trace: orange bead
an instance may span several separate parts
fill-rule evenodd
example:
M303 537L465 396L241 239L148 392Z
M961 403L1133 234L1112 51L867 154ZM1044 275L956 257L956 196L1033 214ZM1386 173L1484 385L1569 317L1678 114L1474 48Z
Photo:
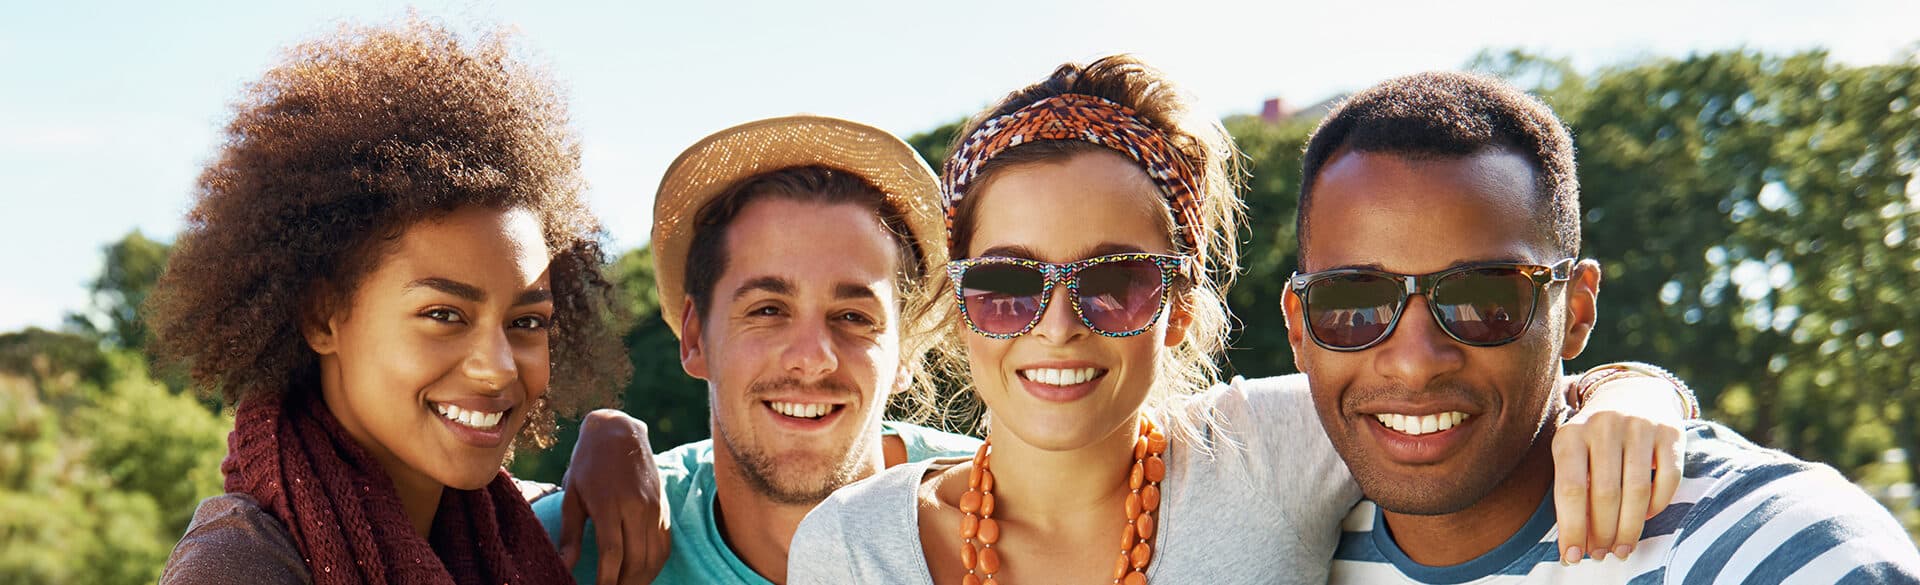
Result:
M1139 489L1143 484L1143 468L1141 463L1136 461L1131 469L1129 479L1129 485L1131 489Z
M1136 544L1131 551L1130 556L1131 565L1136 569L1144 569L1149 563L1152 551L1151 547L1148 543L1142 542ZM990 548L988 552L992 552Z
M1134 528L1140 538L1144 540L1151 539L1155 531L1155 524L1154 517L1150 514L1143 514L1134 520Z
M982 472L981 492L992 492L996 483L994 474L989 470Z
M968 487L970 491L980 489L980 485L982 480L982 476L983 468L977 465L972 467L969 472Z
M1122 554L1117 556L1115 568L1113 574L1113 579L1118 580L1123 578L1131 569L1129 562L1128 555Z
M1154 485L1147 485L1142 487L1140 493L1143 509L1150 512L1157 510L1160 504L1160 491L1158 487Z
M973 514L979 512L982 499L982 493L978 491L969 491L963 494L960 503L960 509L965 513Z
M1136 571L1128 574L1122 581L1123 585L1147 585L1148 582L1144 574L1144 573Z
M1148 436L1148 450L1155 454L1164 453L1168 445L1165 434L1157 430L1153 430Z
M1127 518L1132 519L1140 516L1143 509L1141 495L1137 492L1128 494L1124 505Z
M963 516L961 531L961 536L963 539L974 538L977 534L980 517L973 514L967 514Z
M983 581L981 585L998 585L996 578L990 575Z
M1134 458L1137 460L1145 457L1147 453L1147 441L1145 437L1139 437L1136 441L1134 448Z
M1001 567L1001 559L996 549L989 547L982 550L979 556L979 570L984 573L991 574L998 573Z
M976 567L978 557L978 553L974 546L970 543L962 543L961 556L964 565L967 569L971 570Z
M972 573L968 573L963 578L963 585L984 585L979 577Z
M996 499L992 493L983 493L982 501L980 505L980 515L984 517L991 517L994 512Z
M1146 465L1146 477L1149 481L1158 482L1162 481L1165 476L1166 470L1164 462L1158 455L1148 457L1145 461Z
M990 544L996 544L1000 535L1000 528L997 521L990 518L985 518L980 521L978 529L978 539L983 542Z
M1126 556L1136 541L1134 531L1130 529L1123 531L1119 549L1122 556Z

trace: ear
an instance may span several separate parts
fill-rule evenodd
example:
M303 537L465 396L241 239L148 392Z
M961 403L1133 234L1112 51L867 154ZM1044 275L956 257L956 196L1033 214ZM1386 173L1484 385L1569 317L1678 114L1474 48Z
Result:
M891 396L904 393L909 390L914 382L912 375L912 370L907 363L902 362L896 375L894 387L888 396Z
M339 348L337 334L339 324L342 320L338 311L323 308L318 300L329 297L323 291L328 290L325 283L316 284L314 295L300 311L300 331L309 348L317 354L324 356L337 354Z
M1306 340L1305 336L1304 311L1303 302L1290 285L1285 285L1283 289L1281 307L1287 330L1287 338L1291 349L1296 371L1304 371L1302 364L1302 356Z
M705 355L704 341L702 337L703 331L703 320L696 310L692 298L687 298L683 304L680 332L680 358L684 372L697 379L708 380L709 370Z
M1584 351L1597 319L1597 298L1602 277L1601 267L1595 260L1587 259L1577 263L1567 287L1568 301L1566 307L1566 318L1561 359L1572 359Z
M1168 327L1163 342L1166 347L1176 347L1183 341L1194 320L1193 314L1189 307L1190 296L1184 294L1170 300L1168 308Z

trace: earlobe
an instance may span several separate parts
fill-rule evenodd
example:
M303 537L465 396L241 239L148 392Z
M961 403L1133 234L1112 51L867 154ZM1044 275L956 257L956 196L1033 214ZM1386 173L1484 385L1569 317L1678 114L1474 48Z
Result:
M1298 320L1303 316L1303 308L1300 304L1301 300L1290 286L1283 290L1281 307L1287 330L1287 339L1294 355L1297 369L1304 338L1304 323Z
M692 299L687 299L683 306L680 331L680 356L683 369L688 375L698 379L706 380L709 372L702 347L702 319L697 315Z
M1584 260L1575 266L1574 273L1567 287L1568 301L1566 306L1567 316L1561 355L1562 359L1573 359L1583 352L1597 321L1597 297L1602 274L1599 264L1593 260Z
M1193 316L1184 298L1172 300L1169 307L1168 324L1164 345L1168 347L1177 347L1184 339L1188 330L1192 326Z
M322 315L316 310L309 310L301 320L300 328L302 336L311 350L320 355L331 355L337 353L337 321L332 315Z

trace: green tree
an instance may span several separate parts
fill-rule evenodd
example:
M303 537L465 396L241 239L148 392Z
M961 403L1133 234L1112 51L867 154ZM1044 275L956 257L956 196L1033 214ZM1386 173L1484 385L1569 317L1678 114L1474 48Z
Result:
M137 228L119 240L105 247L102 271L90 285L92 302L90 312L68 315L68 323L78 329L96 335L110 346L137 350L145 347L148 331L140 316L140 309L152 287L165 267L170 245L148 239Z

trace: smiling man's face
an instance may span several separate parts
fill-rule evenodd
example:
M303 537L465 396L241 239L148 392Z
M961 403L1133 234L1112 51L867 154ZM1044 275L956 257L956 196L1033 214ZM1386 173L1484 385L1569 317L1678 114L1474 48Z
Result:
M1492 347L1472 347L1449 338L1430 314L1426 297L1413 296L1393 333L1373 348L1340 353L1317 346L1305 337L1299 296L1287 293L1289 335L1299 368L1308 375L1316 408L1326 430L1368 497L1388 510L1404 514L1436 515L1462 511L1495 490L1546 435L1557 407L1553 395L1562 357L1577 355L1584 344L1584 325L1593 319L1592 311L1569 311L1566 283L1555 283L1542 292L1533 322L1515 342ZM1426 274L1465 264L1497 261L1549 265L1561 260L1543 223L1529 159L1508 149L1490 148L1469 156L1410 159L1393 153L1337 152L1321 170L1306 219L1311 235L1302 250L1302 272L1361 267L1403 274ZM1448 430L1408 429L1407 419L1458 419Z
M837 488L876 472L880 416L902 370L899 305L896 292L899 257L894 241L875 212L857 205L812 203L770 196L746 205L727 228L725 268L714 287L707 314L699 316L689 303L682 339L683 365L689 374L708 381L717 448L726 449L752 488L776 503L815 504Z

